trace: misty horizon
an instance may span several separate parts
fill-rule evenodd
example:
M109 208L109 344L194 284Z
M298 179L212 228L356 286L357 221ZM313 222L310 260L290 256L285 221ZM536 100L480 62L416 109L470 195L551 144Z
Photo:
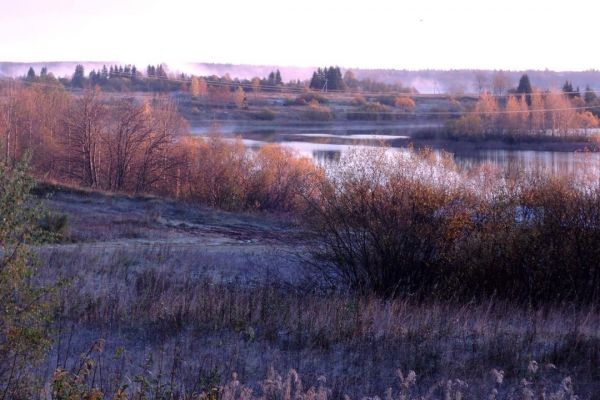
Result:
M490 80L493 74L500 72L506 74L511 83L515 85L522 74L529 74L535 86L544 89L559 89L565 81L570 81L576 86L584 87L589 85L594 90L600 90L600 70L574 71L526 70L426 69L417 70L384 68L361 69L341 67L343 71L352 70L359 78L392 84L401 84L415 89L421 93L459 92L476 93L475 75L480 72ZM223 76L228 75L233 79L249 80L256 77L263 78L273 71L280 69L284 82L299 81L307 82L318 67L285 66L279 65L260 65L225 63L199 63L178 64L174 66L167 63L162 63L168 73L175 77L181 74L201 76ZM76 65L83 64L86 74L93 70L99 71L103 66L124 65L134 65L144 74L147 65L138 63L111 61L81 61L0 62L0 77L17 77L26 75L31 66L38 74L44 66L57 78L71 78Z

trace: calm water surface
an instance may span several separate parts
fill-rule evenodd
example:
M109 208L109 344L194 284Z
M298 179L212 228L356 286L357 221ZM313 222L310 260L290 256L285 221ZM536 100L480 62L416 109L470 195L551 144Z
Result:
M404 150L412 134L418 130L433 126L430 124L414 124L394 127L292 127L274 127L274 129L234 127L219 130L227 137L234 138L240 135L247 146L257 148L267 143L277 143L295 150L300 154L313 158L318 163L328 163L338 161L343 153L357 147L392 145L400 151ZM600 153L518 150L507 150L482 149L456 152L454 155L456 163L463 169L467 170L487 162L503 169L514 168L528 171L544 169L557 173L565 172L569 173L600 169ZM202 136L208 134L209 129L197 127L192 129L193 134Z

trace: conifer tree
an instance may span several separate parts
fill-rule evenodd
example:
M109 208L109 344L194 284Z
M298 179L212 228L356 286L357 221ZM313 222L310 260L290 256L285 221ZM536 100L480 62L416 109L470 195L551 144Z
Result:
M531 106L531 99L532 87L529 78L527 74L523 74L519 81L519 83L516 92L520 94L526 94L525 98L528 106Z
M585 99L586 104L590 104L595 102L597 98L597 96L594 91L593 91L589 85L586 85L584 96L584 101Z
M79 64L78 64L75 69L71 82L72 86L82 88L84 87L85 81L84 69L83 65Z
M35 69L34 71L33 67L30 67L27 74L27 80L31 81L35 80L36 76Z

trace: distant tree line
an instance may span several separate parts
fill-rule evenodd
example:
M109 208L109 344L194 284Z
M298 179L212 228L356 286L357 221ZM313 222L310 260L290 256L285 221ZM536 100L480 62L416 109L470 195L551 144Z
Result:
M406 87L399 83L390 84L369 79L358 80L352 70L346 70L342 76L341 67L332 67L318 68L313 74L309 84L310 89L322 91L346 91L376 93L388 93L392 92L405 93L416 93L417 91L413 88Z
M317 69L310 80L306 81L299 80L285 82L279 69L270 72L266 77L255 77L251 79L232 78L228 75L220 76L214 75L201 77L182 73L177 75L169 72L165 64L153 65L148 65L143 72L133 64L103 66L100 70L93 69L87 75L83 65L78 64L70 77L62 78L56 78L44 67L38 77L32 66L22 79L29 82L55 81L66 87L82 89L97 86L106 91L129 92L134 91L167 93L176 91L192 93L196 93L194 79L201 79L209 86L227 86L232 93L240 86L245 92L274 92L290 90L295 91L310 89L317 91L349 91L379 93L401 92L406 93L417 92L398 83L394 84L388 84L368 79L360 80L356 79L352 70L347 70L343 75L340 67L327 67Z

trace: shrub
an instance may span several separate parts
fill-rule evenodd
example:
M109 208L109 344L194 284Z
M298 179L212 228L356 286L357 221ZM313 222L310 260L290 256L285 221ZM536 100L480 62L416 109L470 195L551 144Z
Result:
M326 106L320 105L317 101L313 100L309 105L307 110L303 113L303 118L310 121L329 121L333 119L333 114L330 108Z
M321 94L314 92L306 92L298 96L294 99L290 101L286 101L288 105L297 105L302 106L309 105L314 102L316 102L319 104L328 104L329 100Z
M356 106L363 106L368 103L367 102L363 95L359 95L361 94L354 96L352 100L351 101L351 105Z
M382 104L378 103L367 103L353 111L347 112L347 120L366 120L370 121L385 120L389 120L394 118L394 115L390 111L388 107Z
M416 105L413 99L409 97L401 96L397 96L399 97L396 97L394 102L394 106L406 112L410 112L414 111Z
M304 206L303 195L310 192L312 187L323 178L323 172L309 159L296 156L293 151L274 144L270 144L263 147L253 155L253 168L255 172L251 179L252 186L247 203L261 209L289 211L299 210Z
M396 96L392 95L381 95L376 98L376 102L381 104L384 105L391 107L395 106Z
M43 216L39 219L38 224L39 228L43 234L46 240L53 241L59 241L65 239L68 235L68 215L49 212L45 212Z
M341 159L339 169L332 173L330 180L318 186L316 200L311 201L306 221L311 232L313 259L324 278L338 284L342 283L361 292L374 292L385 296L436 297L443 299L482 299L494 296L535 305L556 301L595 302L600 296L600 232L600 185L567 177L523 176L485 186L459 174L451 159L424 152L394 155L378 149Z
M481 119L478 115L474 114L471 114L460 117L459 119L449 121L446 123L446 127L451 137L465 137L473 139L480 138L484 137L484 127Z
M339 280L360 291L373 292L388 296L399 295L412 295L429 290L436 274L436 266L440 264L444 256L443 249L451 242L444 242L444 238L451 237L455 228L451 223L461 218L462 209L453 205L463 200L462 194L444 186L432 186L408 172L417 167L417 160L391 156L376 150L353 153L340 162L341 167L334 174L332 181L323 183L317 190L317 200L311 203L310 213L307 219L310 223L313 241L313 255L328 280ZM430 166L432 173L436 168L435 163Z
M322 172L310 159L298 157L292 150L285 149L278 145L267 145L256 151L246 148L240 138L231 141L217 135L213 135L205 139L191 141L186 144L191 173L185 177L185 196L195 201L215 207L231 210L248 209L256 209L278 211L293 211L302 207L301 196L322 177Z
M251 114L252 118L257 119L255 120L270 121L275 120L277 113L269 109L265 108Z
M0 391L8 398L16 397L15 393L23 394L35 389L32 382L27 382L32 364L42 360L51 342L49 337L48 324L50 320L52 304L49 297L49 290L36 285L33 280L35 255L28 246L39 234L38 220L41 212L40 208L31 203L30 192L34 184L28 173L25 162L11 169L5 162L0 162L0 297L2 301L2 310L0 314Z
M455 265L452 290L470 295L477 293L481 296L497 295L501 297L518 299L535 304L550 301L594 301L600 294L600 249L595 245L600 239L600 215L596 212L600 206L600 189L598 185L583 190L571 179L553 177L533 177L517 181L509 195L480 207L481 221L474 232L454 251L450 262Z
M246 199L248 187L247 172L251 170L250 157L240 138L229 141L217 135L212 135L207 138L187 141L187 147L190 164L190 170L186 178L186 193L191 199L210 206L225 209L242 209L246 203Z

